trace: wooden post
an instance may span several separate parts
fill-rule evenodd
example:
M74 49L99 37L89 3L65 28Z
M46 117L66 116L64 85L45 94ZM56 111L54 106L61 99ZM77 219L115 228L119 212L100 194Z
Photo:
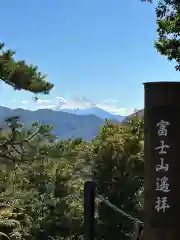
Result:
M145 114L144 112L145 120L145 141L144 145L145 155L145 188L144 211L145 209L144 217L144 240L180 240L180 82L153 82L151 83L145 83Z
M95 213L95 183L91 181L87 181L84 186L84 240L94 240L95 236L95 221L94 217Z

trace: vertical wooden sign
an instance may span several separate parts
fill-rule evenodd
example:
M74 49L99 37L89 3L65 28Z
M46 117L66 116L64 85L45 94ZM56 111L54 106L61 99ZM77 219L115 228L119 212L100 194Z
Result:
M180 231L179 226L180 222L179 218L180 214L180 155L179 157L180 143L180 86L180 82L155 82L153 83L145 83L145 127L144 131L145 135L145 141L144 145L145 153L145 194L144 205L145 215L144 226L144 240L180 240Z

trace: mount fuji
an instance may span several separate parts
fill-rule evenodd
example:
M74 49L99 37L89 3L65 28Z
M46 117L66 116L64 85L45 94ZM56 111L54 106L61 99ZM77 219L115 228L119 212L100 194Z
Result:
M56 136L61 139L67 139L71 138L73 139L81 137L87 141L91 141L95 136L97 136L104 123L104 119L110 119L115 122L119 121L123 121L125 117L118 115L114 114L108 111L109 109L115 112L118 112L118 109L111 107L107 105L95 104L89 101L85 98L77 98L70 101L56 96L56 100L50 102L41 100L42 99L37 100L37 103L42 106L42 108L32 109L18 108L12 109L4 106L0 106L0 127L5 129L4 119L14 116L19 116L21 121L24 125L26 127L30 126L33 122L38 122L42 124L47 124L53 127L52 133ZM52 103L51 106L47 104Z
M104 119L120 121L120 122L124 120L127 117L125 116L117 115L105 110L98 105L93 103L84 97L77 97L70 101L68 101L63 98L60 98L59 96L58 103L56 109L56 110L60 111L74 114L79 115L94 115L104 120Z

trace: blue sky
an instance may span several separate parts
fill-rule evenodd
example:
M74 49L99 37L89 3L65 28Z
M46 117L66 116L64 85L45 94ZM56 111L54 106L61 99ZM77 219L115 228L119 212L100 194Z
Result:
M56 97L62 97L69 100L75 96L83 96L92 101L99 104L107 104L120 109L126 109L139 108L143 107L143 99L144 95L142 83L148 81L178 81L180 75L174 70L174 65L169 63L164 57L159 55L154 48L154 41L156 38L156 21L154 5L141 3L139 0L37 0L26 1L22 0L13 1L11 0L2 0L0 17L1 23L1 40L10 48L17 52L16 57L38 65L40 70L48 75L49 80L56 85L49 96L40 96L41 100L51 103L55 101ZM35 105L32 100L32 94L25 92L16 92L10 88L1 83L0 87L1 101L1 105L13 107L34 107Z

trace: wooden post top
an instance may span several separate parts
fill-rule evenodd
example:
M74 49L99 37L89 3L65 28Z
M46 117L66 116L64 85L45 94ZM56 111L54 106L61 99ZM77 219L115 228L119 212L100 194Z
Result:
M151 108L155 106L163 106L175 104L180 103L180 82L146 82L145 84L144 82L145 98L145 108Z

